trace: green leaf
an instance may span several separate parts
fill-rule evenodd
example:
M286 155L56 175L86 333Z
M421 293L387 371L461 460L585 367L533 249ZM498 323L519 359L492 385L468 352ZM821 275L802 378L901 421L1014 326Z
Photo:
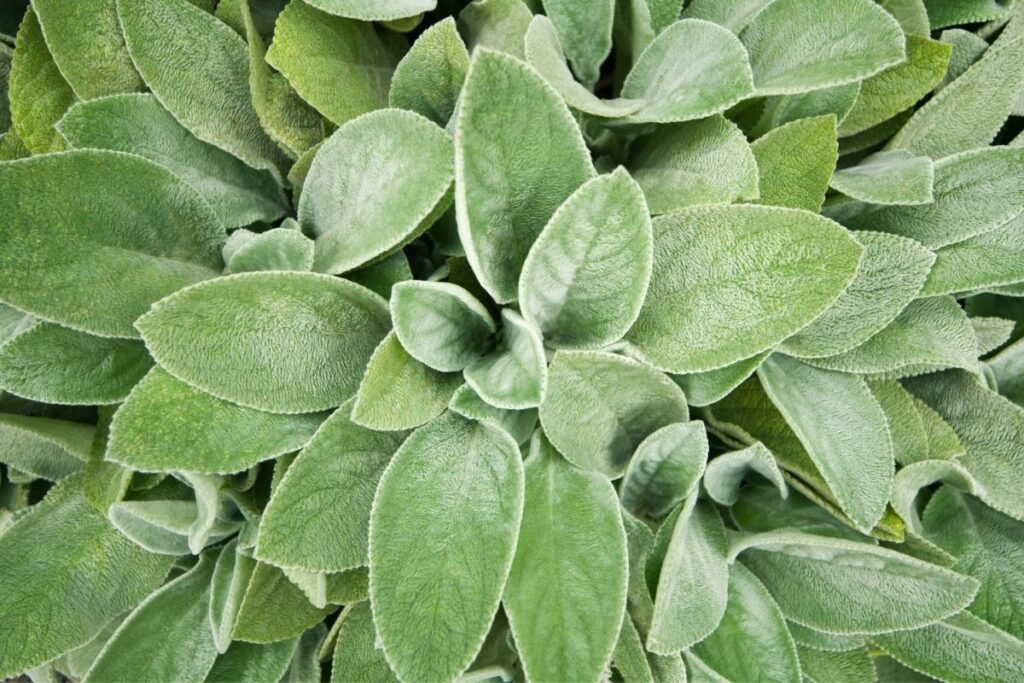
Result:
M894 379L884 381L868 381L868 387L885 414L893 444L893 451L896 462L904 466L923 460L940 459L939 453L933 458L929 451L929 436L923 419L912 396Z
M371 429L394 431L415 428L435 418L444 411L456 390L463 382L458 374L437 372L413 358L402 346L393 330L378 346L370 360L356 396L352 412L352 421Z
M336 411L321 427L289 468L272 495L261 521L255 554L259 560L281 566L324 572L336 572L366 565L370 511L378 481L405 436L400 433L376 432L351 422L347 404Z
M362 287L340 279L313 273L261 272L223 277L183 290L159 302L136 323L152 355L171 374L190 385L215 396L254 409L282 413L314 412L337 406L354 395L370 355L389 330L386 305L380 297Z
M779 127L755 141L751 146L759 172L759 204L804 209L817 213L821 209L838 157L838 145L836 135L836 120L833 114L797 120Z
M370 7L361 0L305 0L309 4L333 15L366 21L390 21L407 17L411 17L432 10L436 5L438 0L375 0Z
M895 477L891 502L893 510L906 522L907 528L915 534L921 537L923 529L916 505L916 499L922 489L941 482L955 486L975 495L979 493L977 486L967 470L953 460L922 460L901 468ZM971 572L962 572L969 575Z
M683 16L687 18L704 19L721 25L738 34L753 20L755 16L773 0L692 0L683 11Z
M34 11L30 9L26 13L19 29L10 68L8 92L12 130L7 136L14 135L31 153L42 154L61 151L66 148L66 143L54 127L66 110L78 99L61 74L46 45L41 27Z
M905 149L917 154L938 158L990 144L1009 115L1024 77L1024 39L1019 39L986 52L985 56L918 110L886 147L892 149Z
M265 645L252 644L241 642L233 643L229 649L218 657L205 679L205 683L235 683L239 681L280 681L287 670L298 644L298 638Z
M155 472L187 471L201 473L228 473L241 471L258 463L299 449L307 443L325 418L323 413L289 415L273 414L240 406L197 390L176 379L161 368L155 368L136 386L114 416L106 458L140 471Z
M951 45L953 51L950 60L946 73L940 83L936 88L936 93L958 78L982 56L990 46L988 42L974 33L960 29L947 29L940 34L940 41Z
M970 323L960 306L950 297L932 297L917 300L908 305L893 322L867 341L847 352L832 357L805 359L809 364L826 369L849 373L877 375L884 377L903 377L944 368L956 367L973 370L977 367L977 341Z
M590 180L574 192L551 218L526 257L519 283L519 301L526 318L540 329L546 343L554 348L597 348L620 340L635 321L646 294L652 266L652 238L650 217L640 188L621 167L612 173Z
M83 470L96 430L93 426L57 419L0 413L0 462L36 477L56 481Z
M906 60L864 81L855 105L839 126L839 134L844 137L859 133L883 122L910 107L933 90L946 73L953 47L920 35L906 35Z
M32 6L46 36L46 41L54 61L73 90L84 100L117 93L139 91L145 86L134 67L126 47L117 13L117 0L86 0L70 3L59 0L33 0Z
M537 15L532 19L525 37L525 56L527 60L562 97L569 106L579 111L600 117L617 118L634 113L643 106L643 101L621 98L602 100L578 83L569 68L554 24L545 15Z
M580 3L575 0L544 0L543 6L544 12L555 28L574 71L584 85L592 88L598 80L601 65L611 52L615 0L600 0L596 2Z
M699 483L707 462L708 450L708 441L703 421L695 421L669 424L652 433L640 443L628 465L620 489L622 506L635 515L658 519L665 516L688 496Z
M539 406L543 400L547 384L547 363L541 336L537 329L512 309L502 309L502 324L497 348L489 353L470 362L464 370L464 376L468 385L485 401L496 407L509 410L521 410Z
M98 337L45 322L36 323L0 347L0 384L5 390L28 399L49 403L87 405L110 404L122 401L154 363L139 341Z
M346 272L392 252L424 231L446 207L445 199L454 176L451 140L439 127L417 114L395 109L388 109L362 116L343 125L318 151L303 185L299 209L299 221L304 231L316 238L316 271L334 274Z
M918 206L875 206L845 222L851 228L890 232L913 238L930 248L935 249L995 230L1020 213L1024 205L1024 149L996 147L965 152L938 161L934 168L934 203Z
M643 644L633 620L627 613L623 620L619 635L612 654L612 665L619 673L623 680L639 683L654 683L653 674Z
M1015 403L1024 406L1024 371L1020 368L1024 362L1024 342L1018 340L988 360L987 364L995 378L999 393L1005 396Z
M120 626L98 656L83 680L89 682L146 680L155 681L203 680L214 664L217 653L207 619L210 596L209 584L215 564L213 557L207 553L194 568L176 579L166 584L143 601Z
M516 410L504 410L493 406L483 400L468 384L464 384L454 393L448 407L451 411L470 419L480 421L488 421L509 433L518 444L524 444L528 442L538 422L538 409Z
M758 13L742 32L740 38L749 53L757 93L761 95L796 93L862 80L906 59L903 32L894 18L870 0L777 0Z
M469 56L466 46L457 31L454 19L449 17L432 26L423 32L396 67L390 86L388 100L390 106L416 112L441 126L445 126L454 114L457 101L465 79L469 64Z
M842 122L852 109L859 95L861 86L860 81L802 93L769 97L764 99L764 110L759 121L751 132L751 137L758 137L787 123L802 119L830 115L835 115L838 122Z
M263 233L253 234L227 258L226 274L259 271L311 271L314 263L314 242L303 235L299 230L289 227L281 227L269 230ZM229 243L235 236L240 236L247 231L237 230L229 238Z
M506 53L521 59L525 59L524 42L533 14L532 10L521 0L477 0L464 7L458 16L458 26L471 54L481 47Z
M232 634L234 640L262 644L270 643L294 638L323 620L335 608L329 607L324 609L314 607L303 594L285 575L280 569L258 562L253 570L240 605Z
M729 30L707 21L687 19L676 22L660 33L641 54L623 84L622 97L643 100L646 105L628 118L630 122L670 123L700 119L726 110L754 92L751 71L743 45Z
M866 643L864 636L854 635L840 635L822 632L791 622L787 622L787 626L796 644L802 650L811 649L823 652L848 652L863 648Z
M936 251L936 259L923 290L923 295L931 295L961 292L1017 283L1024 281L1024 262L1020 253L1021 245L1024 238L1024 213L1020 213L1007 222L993 230L944 247Z
M370 524L370 595L378 636L388 661L401 680L451 680L469 667L493 620L513 559L523 511L523 472L520 451L510 436L486 423L474 423L449 412L413 433L394 456L377 489Z
M735 564L729 569L728 586L728 599L725 612L719 625L708 637L694 646L693 651L703 663L724 678L733 681L773 680L780 681L795 681L801 678L800 664L795 646L779 607L758 579L741 564Z
M115 527L135 543L152 553L174 556L189 554L189 528L197 518L198 509L195 501L183 500L144 500L142 501L126 501L114 503L108 510L108 518Z
M917 205L931 203L933 199L934 167L930 158L916 156L902 150L887 152L879 152L864 159L858 165L837 170L829 183L832 188L854 199L873 204Z
M894 467L893 446L884 414L862 378L816 369L783 355L769 357L757 372L766 393L793 430L845 513L865 532L881 520L892 486Z
M249 61L245 43L223 23L185 0L118 0L118 12L128 49L136 68L161 104L183 125L197 137L237 157L255 169L273 169L283 161L283 155L264 132L252 104L249 88ZM199 41L208 48L200 51L192 48Z
M339 125L364 113L387 106L391 78L399 59L397 44L377 31L373 24L326 14L304 2L289 2L276 21L273 42L266 56L267 62L284 75L301 97L331 121Z
M709 496L720 505L731 506L738 500L742 481L748 473L756 473L766 479L777 488L781 498L787 498L788 492L783 475L772 453L761 442L755 442L751 446L717 456L708 463L703 479L704 486Z
M981 497L989 506L1024 521L1024 505L1019 493L1024 477L1024 462L1020 457L1019 443L1024 436L1024 410L978 383L977 378L967 372L954 371L937 375L915 378L906 382L908 389L935 410L952 426L967 451L958 460L982 487Z
M1023 530L1021 523L988 507L972 496L964 495L947 486L940 489L929 501L924 513L923 533L926 538L957 558L952 567L955 571L975 577L981 584L977 599L967 608L970 612L1019 639L1024 638L1024 549L1019 542Z
M626 604L628 557L623 526L613 485L602 475L577 469L560 456L541 434L536 434L525 467L525 506L516 553L503 599L526 676L532 681L597 681L605 669L617 640Z
M678 374L720 369L769 349L806 326L832 304L854 279L863 249L843 228L824 218L799 210L752 206L725 206L687 209L654 220L655 256L651 284L641 314L627 337L653 364Z
M72 478L55 487L43 501L21 516L0 537L0 583L6 587L0 594L0 612L17 620L18 627L7 631L0 644L0 676L13 676L88 642L109 621L137 604L162 583L170 566L170 559L145 552L113 528L102 514L90 507L80 492L80 479Z
M856 277L835 303L805 328L785 341L781 348L787 354L799 357L812 358L835 355L854 349L887 327L919 294L935 258L932 253L913 240L883 233L859 232L854 235L865 249Z
M673 376L674 381L684 390L688 403L692 406L703 407L717 402L729 394L753 373L768 356L772 351L764 352L718 369L704 372Z
M224 239L223 229L202 197L167 170L139 157L116 152L82 150L56 155L46 155L12 164L0 164L0 204L8 209L0 231L0 265L6 276L0 284L0 300L53 322L101 336L138 337L131 324L157 300L189 284L215 276L221 270L220 246ZM146 224L146 231L133 228L139 220ZM110 227L101 231L95 229L96 224Z
M288 204L278 180L269 172L255 170L225 151L198 139L184 127L150 94L114 95L73 105L57 125L57 129L73 148L107 149L140 155L166 168L195 188L207 201L225 227L233 228L259 221L274 221L286 212Z
M468 292L459 286L443 282L410 281L396 284L393 288L390 306L396 333L401 344L411 356L438 372L459 372L489 349L496 328L488 310Z
M759 197L758 166L751 149L739 128L723 116L716 115L697 121L661 126L640 144L631 148L628 167L643 191L652 213L659 214L694 205L725 204L738 200L753 200Z
M995 317L976 316L969 318L978 342L979 355L984 356L1005 345L1012 336L1017 323L1013 320Z
M636 447L655 431L670 424L688 421L688 411L682 391L665 375L650 367L636 361L605 352L557 351L550 366L547 395L540 408L540 419L547 436L558 451L577 467L598 472L613 479L622 476ZM579 430L581 424L587 425L587 429Z
M238 538L229 541L222 549L217 561L210 583L211 590L208 619L213 635L217 651L222 654L226 652L231 644L231 637L242 600L257 562L238 547Z
M727 597L728 567L726 561L727 544L723 525L718 513L710 504L698 501L694 491L682 505L682 510L675 522L661 568L655 595L655 603L651 627L646 641L647 649L657 654L668 655L689 647L707 637L717 628L726 610Z
M390 299L392 287L399 282L413 279L408 259L403 251L397 251L391 255L364 267L346 274L346 278L358 284L362 285L386 299Z
M804 678L809 683L871 683L876 680L873 658L865 647L845 652L825 652L812 648L798 646L801 667Z
M895 18L908 35L913 33L927 35L930 31L929 16L923 0L881 0L879 4Z
M932 625L916 630L878 635L872 639L886 652L915 669L939 679L965 681L994 681L1015 679L1024 666L1024 643L965 611Z
M749 536L730 547L730 562L742 552L742 561L765 585L789 620L811 628L837 634L875 634L921 627L959 612L973 599L978 587L977 581L942 567L926 563L897 552L865 543L783 530Z
M1008 14L1013 3L1005 0L964 0L954 3L949 3L938 0L924 0L931 26L936 29L954 25L985 22L1001 19Z
M505 54L483 49L474 54L460 104L455 133L456 209L460 237L471 266L484 288L500 305L516 299L518 279L528 252L549 219L568 196L595 174L579 129L560 97L532 68ZM531 135L523 137L523 130L531 130Z
M378 644L378 636L370 606L367 601L346 607L339 619L341 623L333 656L332 676L331 680L335 683L344 683L348 681L376 681L380 683L398 683L398 679L390 668L382 650Z

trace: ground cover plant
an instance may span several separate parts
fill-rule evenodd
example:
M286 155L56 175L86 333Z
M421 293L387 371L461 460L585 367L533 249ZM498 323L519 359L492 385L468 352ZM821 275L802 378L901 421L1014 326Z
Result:
M1024 42L1024 2L998 0L208 0L7 0L0 12L0 298L0 676L46 681L537 681L1012 682L1024 678Z

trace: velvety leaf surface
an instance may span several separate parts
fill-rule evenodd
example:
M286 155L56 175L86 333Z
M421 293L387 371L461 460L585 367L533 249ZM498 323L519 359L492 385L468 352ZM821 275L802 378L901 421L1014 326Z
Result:
M801 667L805 680L814 683L869 683L877 679L872 658L865 647L843 652L828 652L802 646L798 646Z
M838 144L836 140L836 120L832 114L796 120L772 131L755 141L751 146L759 173L759 189L758 204L804 209L817 213L821 209L838 157Z
M221 268L220 247L225 235L212 210L195 190L162 167L139 157L116 152L82 150L56 155L46 155L16 163L0 165L0 204L10 208L0 228L0 263L6 276L0 286L0 299L45 319L100 336L137 337L132 323L157 300L189 284L215 276ZM136 229L136 219L145 221L146 231ZM131 182L109 183L110 178L120 178ZM97 223L108 227L101 232L92 228Z
M614 479L623 474L636 447L651 434L662 427L689 419L684 394L667 376L639 362L605 352L560 351L555 354L549 373L548 391L540 410L540 419L547 436L558 451L579 468L600 472ZM589 429L581 431L576 427L586 423Z
M783 475L772 453L759 441L748 447L717 456L708 463L703 479L704 486L708 494L713 500L721 505L731 506L738 500L743 478L750 473L756 473L774 485L778 490L780 497L785 498L789 495Z
M389 666L382 650L378 645L378 638L369 602L362 602L346 608L341 617L342 622L338 634L333 656L332 681L338 683L346 681L377 681L381 683L397 683L397 679Z
M75 473L82 471L96 430L93 426L64 420L14 414L0 413L0 462L30 475L52 481L57 481Z
M139 382L114 416L106 458L141 471L166 472L178 470L212 473L238 472L258 463L299 449L307 443L325 418L323 413L286 415L269 413L240 406L195 389L160 368L155 368Z
M375 623L386 658L400 679L437 680L455 678L470 665L494 617L512 562L523 512L523 469L518 447L506 433L488 424L472 422L448 412L412 434L394 456L377 489L370 521L370 591ZM452 557L462 558L457 564L449 563Z
M522 0L482 0L478 2L472 2L461 10L456 23L472 55L480 47L509 54L520 59L525 59L524 42L534 11Z
M455 134L456 206L459 234L473 270L488 293L500 304L516 299L519 274L532 244L563 201L594 174L580 131L567 108L551 87L533 69L508 55L483 49L474 56L461 100ZM522 130L531 129L531 135L523 137Z
M314 243L297 229L297 223L285 224L281 227L271 229L265 232L256 234L244 229L234 231L226 243L223 251L227 265L225 269L226 274L260 271L312 271L314 260Z
M493 406L508 410L521 410L540 406L546 391L548 370L542 338L535 326L511 309L502 309L502 326L497 347L489 353L470 362L464 370L464 376L468 385L482 398Z
M526 257L519 283L519 300L525 317L538 327L546 343L554 348L597 348L619 340L635 322L646 294L651 271L653 242L649 212L639 185L621 168L612 173L590 180L573 193L551 218Z
M770 4L772 0L691 0L684 10L683 15L688 18L704 19L721 25L738 34L747 26L760 11Z
M1024 211L994 230L949 245L937 250L935 263L923 288L924 295L931 295L963 292L1024 281L1024 260L1020 253L1024 228Z
M396 67L390 88L388 101L390 106L413 111L444 127L454 113L457 101L468 70L469 56L466 46L457 31L454 19L447 18L424 31Z
M299 208L299 221L304 231L316 238L315 270L335 274L352 270L396 249L423 231L444 207L439 205L449 190L454 175L452 144L446 133L425 118L406 111L389 109L361 116L338 129L317 152L304 183Z
M507 432L520 445L526 444L529 440L537 425L538 419L538 409L516 410L506 410L495 407L484 401L468 384L464 384L456 390L450 401L448 406L451 411L473 420L482 421L488 421Z
M799 210L751 206L726 206L688 209L654 220L655 254L651 285L639 318L626 337L653 363L672 372L689 373L718 369L765 351L807 325L837 299L854 278L863 248L844 230L827 219ZM676 266L687 263L685 271Z
M217 657L205 680L206 683L232 683L238 681L280 681L287 670L298 643L297 638L264 645L241 642L235 643L224 653Z
M294 638L321 621L333 608L318 608L312 605L298 587L293 584L280 569L264 563L258 562L252 572L242 600L232 634L233 639L250 643L265 644Z
M722 399L754 373L757 367L770 355L771 351L765 351L749 358L739 361L718 369L702 372L673 376L674 381L684 390L688 403L692 406L703 407L714 403Z
M829 183L832 188L850 197L871 204L917 205L930 203L933 199L934 166L930 158L916 157L906 151L898 150L889 152L879 152L864 159L858 165L837 170Z
M281 413L314 412L339 405L355 393L366 363L390 327L385 303L379 296L353 283L323 275L308 273L264 272L233 275L188 288L158 303L136 323L151 353L170 374L203 391L247 407Z
M544 0L543 7L545 13L556 29L557 33L575 73L583 84L591 86L597 82L601 65L611 50L615 0L606 0L582 4L573 0Z
M635 515L656 518L665 516L688 496L701 479L707 459L708 443L704 423L699 421L691 421L672 424L655 431L640 443L629 463L620 488L620 495L623 507Z
M619 624L626 605L627 565L626 538L612 483L599 474L578 469L562 458L540 433L535 438L525 467L525 491L524 512L515 557L502 598L527 677L537 681L598 680L607 663L619 634Z

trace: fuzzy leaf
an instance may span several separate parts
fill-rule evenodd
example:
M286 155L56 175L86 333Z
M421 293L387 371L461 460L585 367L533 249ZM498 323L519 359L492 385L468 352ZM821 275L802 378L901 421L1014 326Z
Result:
M469 54L452 18L448 18L427 29L416 41L397 66L390 86L389 106L413 111L444 127L454 114L457 101L465 79L469 63Z
M858 165L837 170L829 183L832 188L854 199L873 204L917 205L930 203L933 199L934 166L928 157L916 157L905 151L899 150L890 152L879 152L864 159Z
M674 380L684 390L688 403L692 406L703 407L717 402L725 397L751 375L772 351L765 351L759 354L715 370L674 376Z
M52 481L57 481L82 470L96 431L93 426L62 420L40 417L0 413L0 462L30 475Z
M469 362L464 371L466 382L485 401L496 407L508 410L520 410L537 407L543 400L547 384L547 363L541 337L536 328L511 309L502 309L502 326L498 347L486 355Z
M389 666L382 650L378 644L378 638L369 602L362 602L346 608L339 619L341 623L333 656L332 683L343 683L347 681L376 681L380 683L399 683Z
M821 209L838 157L838 144L836 140L836 119L831 115L802 119L783 125L755 141L751 146L759 172L759 204L804 209L817 213Z
M996 286L1013 284L1024 281L1024 258L1019 251L1024 243L1024 211L999 227L983 234L977 235L937 250L935 263L923 288L923 295L933 295L962 292Z
M575 73L585 85L592 86L597 82L601 65L611 50L615 0L600 0L583 4L573 0L544 0L543 4L544 12L557 30L557 33Z
M262 233L245 235L248 231L243 229L233 232L225 246L226 274L260 271L309 271L313 268L314 258L314 243L298 230L290 227L278 227ZM230 243L237 237L245 239L244 244L240 244L228 254Z
M656 518L665 516L688 496L699 483L707 462L708 444L704 423L699 421L673 423L652 433L639 444L629 464L620 487L621 505L635 515Z
M333 608L317 608L312 605L298 587L293 584L280 569L264 563L256 563L242 599L232 634L233 640L263 644L294 638L321 621Z
M718 456L709 462L704 475L703 482L708 495L720 505L731 506L738 500L743 477L752 472L761 475L777 488L781 498L785 499L789 495L783 475L776 462L773 454L761 442L756 442L750 446Z

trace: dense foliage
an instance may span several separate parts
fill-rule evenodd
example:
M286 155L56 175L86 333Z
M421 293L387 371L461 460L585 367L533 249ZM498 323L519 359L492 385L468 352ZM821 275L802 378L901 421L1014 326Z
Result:
M223 0L5 0L0 14L0 194L0 675L92 682L350 681L721 682L1020 681L1024 675L1024 91L1024 0Z

